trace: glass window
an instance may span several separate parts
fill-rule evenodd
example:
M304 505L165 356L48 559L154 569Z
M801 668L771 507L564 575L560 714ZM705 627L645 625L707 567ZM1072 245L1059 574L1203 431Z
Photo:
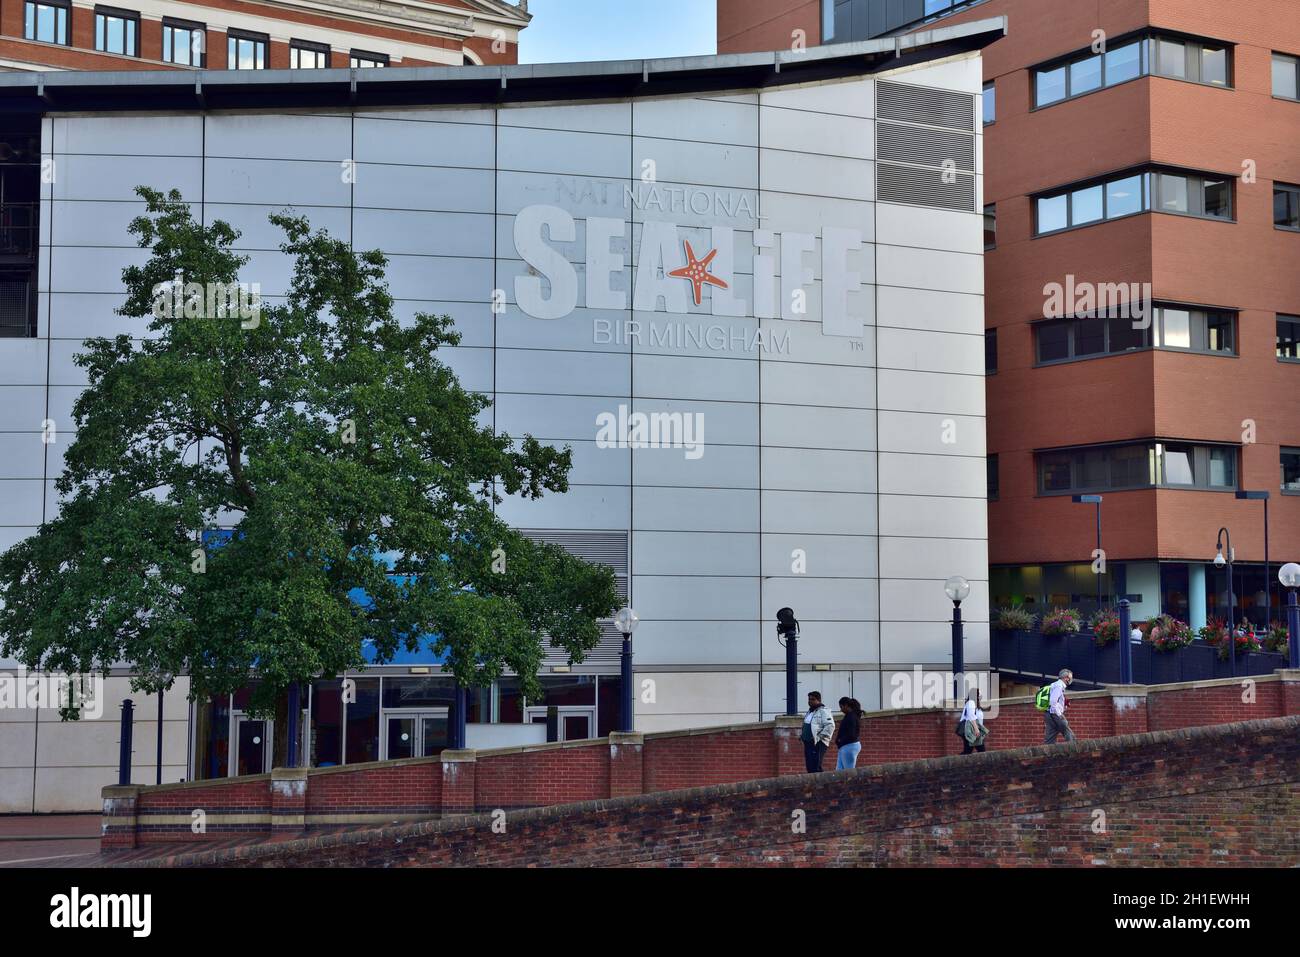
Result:
M926 16L942 12L952 6L955 0L925 0L924 7L924 12Z
M1281 487L1283 491L1300 493L1300 449L1284 448L1281 451Z
M1231 215L1230 203L1231 189L1229 182L1221 180L1206 180L1203 185L1204 207L1204 215L1211 217L1223 219L1229 219Z
M353 678L355 689L355 700L346 704L346 762L350 764L378 760L379 752L379 707L380 703L379 678Z
M1069 94L1073 96L1099 89L1102 84L1102 60L1100 56L1094 56L1072 63L1069 67Z
M1114 353L1122 352L1145 348L1147 344L1145 329L1140 327L1139 320L1114 317L1109 320L1109 352Z
M1278 317L1276 324L1276 350L1278 359L1295 360L1300 360L1300 319Z
M311 752L308 764L313 767L326 767L342 764L343 736L341 679L314 681L311 687Z
M1051 322L1037 326L1038 354L1039 362L1048 362L1070 358L1069 345L1069 322Z
M1276 227L1288 229L1300 229L1300 187L1280 184L1275 184L1273 193L1274 215L1274 223Z
M1209 463L1209 485L1218 488L1230 488L1235 487L1235 468L1236 450L1223 447L1210 447L1208 451Z
M830 43L834 38L835 0L822 0L822 43Z
M1109 183L1106 187L1106 218L1115 218L1140 212L1142 208L1142 176L1139 174Z
M994 83L986 83L983 87L982 97L983 109L983 121L986 126L996 121L996 92Z
M163 20L162 60L181 65L202 66L204 62L206 32L204 25Z
M1067 453L1051 453L1040 456L1040 486L1043 491L1068 491L1072 486L1072 457Z
M266 69L267 38L251 35L228 32L228 69Z
M1204 83L1222 86L1228 86L1228 54L1226 48L1222 47L1202 46L1200 50L1201 59L1200 66L1200 81Z
M70 11L70 3L63 0L27 0L24 7L24 35L26 39L52 43L69 44L68 22Z
M998 366L998 351L997 347L998 337L998 333L996 329L990 329L985 331L985 346L986 374L993 374L997 372Z
M1110 449L1110 483L1112 488L1127 488L1148 486L1152 484L1150 450L1144 446L1127 446Z
M1071 204L1070 225L1075 226L1098 221L1103 218L1103 186L1099 185L1074 191L1071 196Z
M1105 329L1107 320L1103 318L1079 319L1075 324L1074 356L1085 356L1101 354L1105 352Z
M1157 174L1155 178L1158 188L1159 208L1165 211L1176 212L1189 212L1188 186L1187 177L1168 174Z
M1161 460L1162 484L1175 485L1194 485L1193 459L1194 458L1193 447L1189 445L1158 445L1157 450Z
M1108 51L1105 55L1105 81L1108 86L1113 85L1137 78L1141 74L1140 43L1131 43Z
M369 53L362 51L352 50L350 57L350 63L352 68L364 68L385 67L389 64L387 55Z
M99 51L131 56L137 55L137 42L139 25L138 14L115 11L97 8L95 14L95 49Z
M1182 79L1187 79L1186 54L1186 45L1181 41L1162 39L1156 41L1157 51L1156 72L1167 77Z
M989 204L984 207L983 219L984 223L984 247L986 251L996 247L996 204Z
M1040 71L1036 74L1036 105L1042 106L1057 102L1065 98L1066 94L1066 67L1060 67L1052 70Z
M618 729L622 705L621 692L622 682L620 676L599 676L597 687L597 722L596 737L604 737Z
M1274 54L1272 60L1272 89L1273 95L1292 99L1298 99L1298 78L1300 74L1298 67L1300 62L1297 58L1279 54Z
M295 40L291 41L290 52L290 67L295 69L329 68L329 50L327 46Z
M497 701L497 722L502 723L523 723L523 697L518 678L503 678L496 681Z
M1224 352L1234 352L1234 333L1235 317L1230 313L1211 312L1206 314L1206 348L1211 351Z
M1045 233L1066 228L1068 224L1068 198L1065 194L1060 196L1040 198L1037 203L1037 227L1039 233Z
M1191 349L1191 313L1187 310L1163 307L1159 310L1160 316L1160 334L1157 344L1167 348Z

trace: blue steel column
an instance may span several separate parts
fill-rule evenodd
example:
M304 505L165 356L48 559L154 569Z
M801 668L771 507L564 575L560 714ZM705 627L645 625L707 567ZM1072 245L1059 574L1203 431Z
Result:
M1300 607L1297 603L1297 594L1295 589L1290 589L1288 595L1288 602L1287 611L1289 635L1289 666L1294 669L1300 669Z
M1132 660L1131 623L1131 611L1129 599L1125 598L1118 601L1119 615L1120 666L1120 684L1129 685L1133 680Z
M622 702L620 730L624 732L630 732L634 730L633 662L632 639L630 634L623 634L622 649L620 659L622 688L621 693Z
M121 706L122 712L120 722L119 779L119 785L129 785L131 776L131 763L133 720L133 700L125 699Z

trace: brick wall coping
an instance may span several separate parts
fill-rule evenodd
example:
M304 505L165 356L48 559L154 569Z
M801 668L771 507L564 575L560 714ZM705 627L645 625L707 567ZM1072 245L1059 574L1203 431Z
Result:
M1158 685L1114 686L1089 691L1071 692L1068 698L1075 700L1121 697L1136 697L1163 692L1233 686L1240 686L1245 677L1211 679ZM708 736L776 728L777 720L642 733L644 741L699 736ZM306 769L309 778L334 774L428 764L442 764L441 755L346 764L331 767ZM475 751L478 760L500 756L546 751L608 746L608 739L603 737L577 741L519 745ZM142 794L162 793L168 791L271 780L269 774L199 780L158 785L136 785ZM943 708L887 709L863 713L863 720L901 717L919 714L936 714L960 709L962 703L946 698ZM1249 676L1259 684L1281 680L1300 681L1300 669L1279 669L1268 675ZM1034 695L984 701L985 709L995 704L1000 707L1034 703Z
M1169 741L1202 739L1209 750L1217 740L1268 731L1300 731L1300 715L1284 717L1116 736L1049 745L903 761L814 775L799 774L700 787L523 809L511 813L514 820L526 822L577 816L630 807L679 807L685 797L704 799L754 793L785 785L815 791L839 787L842 775L870 776L886 779L962 766L976 760L988 765L991 775L999 765L1018 765L1037 759L1062 758L1079 753L1120 752L1140 745L1157 745ZM250 859L351 844L384 843L401 839L491 826L492 813L472 813L449 818L309 837L272 844L254 845L110 864L115 867L221 866L224 861Z

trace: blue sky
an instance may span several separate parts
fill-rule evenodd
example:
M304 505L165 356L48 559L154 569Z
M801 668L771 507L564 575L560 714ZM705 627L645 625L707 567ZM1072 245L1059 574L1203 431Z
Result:
M716 6L714 0L544 0L530 0L529 10L533 15L533 22L521 35L521 62L532 63L652 58L688 55L710 55L716 52Z

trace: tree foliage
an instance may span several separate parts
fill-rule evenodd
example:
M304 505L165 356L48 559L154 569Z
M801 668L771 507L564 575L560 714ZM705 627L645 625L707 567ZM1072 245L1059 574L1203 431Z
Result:
M34 668L85 673L123 661L139 673L136 688L154 692L179 673L191 675L193 697L231 692L260 677L253 708L267 713L288 684L363 666L363 642L372 642L379 662L429 643L463 684L482 687L509 668L534 693L545 637L577 660L594 647L617 600L612 571L524 537L495 516L503 494L534 498L567 491L571 454L526 437L517 440L478 424L489 398L464 390L437 353L460 342L448 316L421 315L405 326L394 318L382 253L361 252L288 214L272 216L295 267L287 298L242 321L204 300L167 315L154 307L173 281L230 286L247 260L231 250L239 234L225 223L200 224L178 194L139 188L148 210L129 226L149 259L122 272L128 293L122 316L151 317L149 338L91 338L77 359L90 380L74 407L76 433L56 487L63 503L59 515L0 557L0 651Z

